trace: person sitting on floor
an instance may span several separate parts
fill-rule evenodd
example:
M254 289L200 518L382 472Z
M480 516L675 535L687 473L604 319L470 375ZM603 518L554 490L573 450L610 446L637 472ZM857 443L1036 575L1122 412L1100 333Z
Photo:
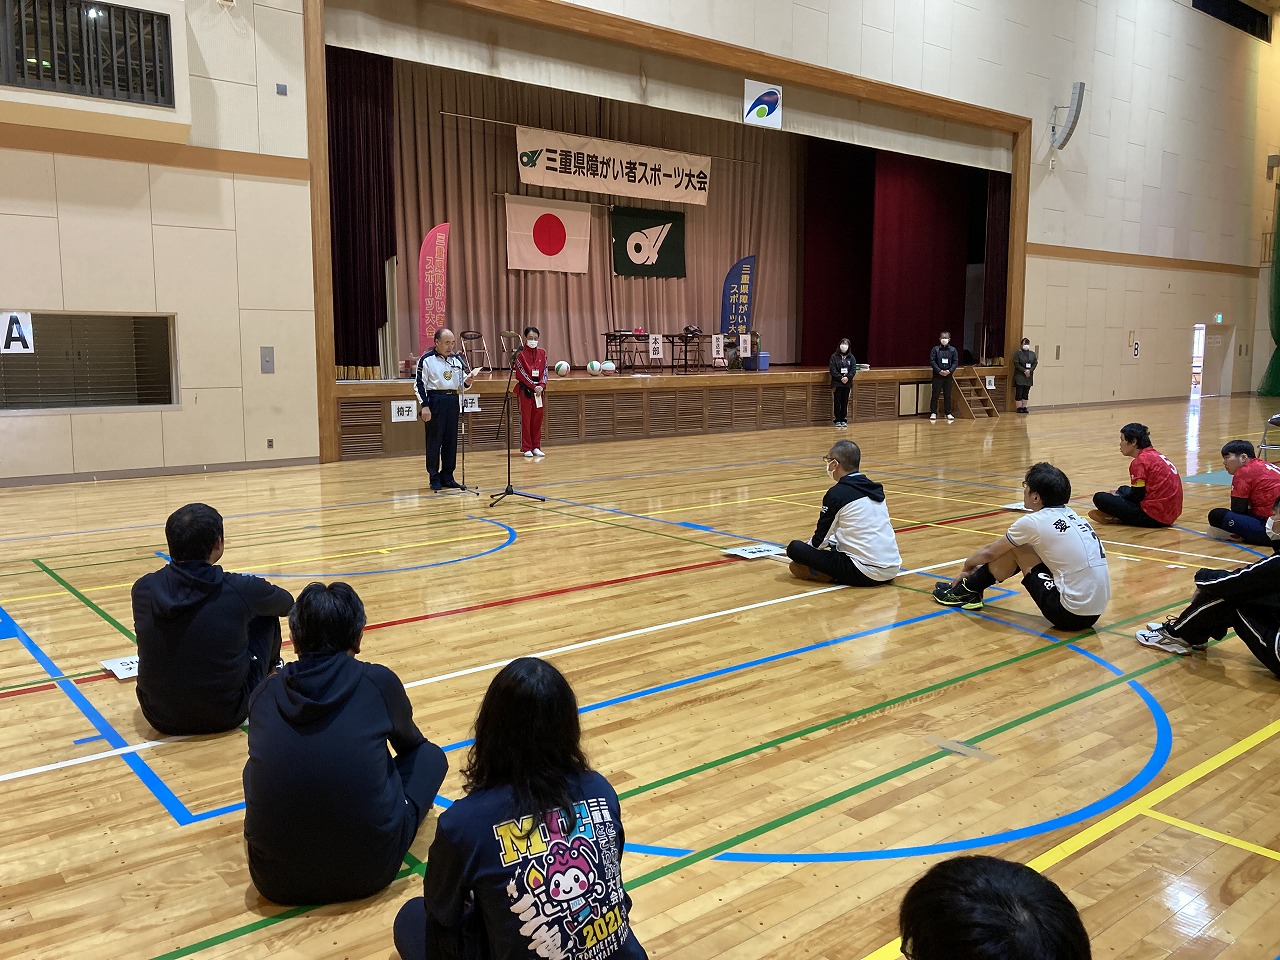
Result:
M538 658L524 657L507 664L493 679L480 706L475 725L475 737L463 775L466 794L441 815L429 853L422 895L404 903L394 921L393 940L402 960L451 957L496 960L532 960L536 957L582 960L646 960L647 955L630 925L631 900L623 885L621 867L625 838L618 796L608 780L590 767L582 748L578 704L570 684L554 666Z
M1089 512L1089 519L1098 523L1116 523L1141 527L1167 527L1175 523L1182 511L1183 503L1182 481L1175 465L1153 447L1148 428L1140 423L1128 423L1120 429L1120 454L1132 459L1129 466L1130 484L1119 488L1113 493L1099 492L1092 497L1096 509Z
M144 717L153 728L167 735L207 734L233 730L245 721L251 694L278 662L282 639L280 619L294 606L290 593L258 577L225 572L217 563L224 553L224 520L214 508L200 502L179 507L168 519L165 528L170 561L164 568L141 577L133 586L131 596L139 663L136 693Z
M1148 623L1145 629L1137 630L1136 639L1140 644L1181 656L1206 650L1209 639L1222 639L1232 629L1262 664L1280 679L1280 499L1276 499L1264 529L1273 547L1273 554L1234 570L1200 568L1194 576L1195 592L1189 605L1179 615L1168 617L1164 623Z
M1022 583L1044 616L1058 629L1076 631L1091 628L1105 610L1110 598L1109 570L1103 545L1092 528L1067 505L1071 496L1070 480L1054 465L1042 461L1028 469L1023 485L1023 504L1029 512L1012 523L1005 535L984 546L967 559L961 572L952 582L938 582L932 595L939 604L973 610L983 608L983 590L1022 571Z
M989 856L961 856L936 863L908 889L900 907L899 924L903 955L914 960L1091 960L1091 946L1079 912L1058 886L1028 866Z
M391 884L434 801L449 766L442 750L425 738L413 720L412 707L400 679L388 667L357 660L367 616L360 598L348 584L310 583L300 594L289 618L290 634L300 659L269 677L252 698L243 782L246 806L244 828L251 879L262 896L281 904L323 904L366 898Z
M792 574L801 579L855 586L878 586L892 582L900 571L901 558L887 508L882 485L869 479L860 470L860 449L854 441L842 440L835 443L823 459L828 477L835 483L825 494L815 532L809 542L792 540L786 550Z
M1231 440L1222 447L1221 452L1224 468L1231 477L1230 508L1215 508L1208 513L1209 534L1218 539L1231 539L1258 546L1266 546L1271 543L1264 529L1265 522L1272 512L1272 505L1280 493L1280 467L1263 460L1256 459L1253 443L1245 440Z

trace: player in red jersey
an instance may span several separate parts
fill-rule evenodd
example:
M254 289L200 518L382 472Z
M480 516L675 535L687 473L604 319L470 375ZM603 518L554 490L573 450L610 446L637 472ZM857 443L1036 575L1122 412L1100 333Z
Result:
M1181 478L1175 465L1153 447L1148 428L1140 423L1128 423L1120 429L1120 453L1133 460L1129 466L1130 484L1119 488L1115 493L1096 492L1093 499L1096 509L1089 512L1089 519L1101 523L1116 523L1144 527L1169 527L1179 518L1183 505L1183 491Z
M1209 533L1219 539L1232 539L1259 546L1268 546L1272 543L1265 529L1266 520L1272 516L1273 506L1280 493L1280 466L1256 458L1254 444L1245 440L1231 440L1221 450L1224 468L1232 476L1230 509L1217 508L1208 513Z

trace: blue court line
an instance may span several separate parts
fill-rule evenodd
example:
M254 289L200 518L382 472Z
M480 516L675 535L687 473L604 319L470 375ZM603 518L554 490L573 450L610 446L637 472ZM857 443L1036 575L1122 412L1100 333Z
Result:
M162 559L167 563L172 562L171 557L167 554L161 551L154 551L154 555Z
M1238 542L1216 538L1192 529L1178 525L1173 525L1172 528L1183 532L1189 533L1200 538L1223 544L1243 551L1260 558L1263 558L1270 555L1258 551L1247 545Z
M586 509L591 509L603 512L665 525L707 532L733 539L745 540L780 547L785 545L755 537L724 531L708 526L695 524L685 521L673 521L625 511L619 509L560 498L548 497L549 502L559 503Z
M73 740L73 745L81 745L87 743L106 739L101 733L96 735Z
M397 573L414 571L454 564L483 557L508 547L516 541L517 533L514 528L502 522L479 516L467 515L467 519L477 520L497 526L507 532L507 538L503 543L477 553L448 560L403 567L372 570L299 574L276 572L268 570L256 570L252 575L277 579L300 579L323 580Z
M387 504L403 501L406 497L393 497L384 499L285 509L225 515L223 520L294 514L296 513L317 512L350 507ZM163 528L165 523L155 523L121 526L117 527L5 538L0 538L0 543L20 542L139 530Z
M128 746L126 741L54 662L0 605L0 630L11 628L21 644L67 697L113 749L120 749ZM191 814L183 803L137 753L126 753L120 757L180 826L192 822Z
M792 649L757 659L736 664L647 688L607 700L580 706L577 712L581 715L705 681L829 647L915 623L940 617L955 612L953 608L943 608L926 614ZM245 803L241 802L203 814L195 815L195 819L200 820L242 809ZM468 748L475 742L470 738L452 743L442 747L443 752L449 753Z

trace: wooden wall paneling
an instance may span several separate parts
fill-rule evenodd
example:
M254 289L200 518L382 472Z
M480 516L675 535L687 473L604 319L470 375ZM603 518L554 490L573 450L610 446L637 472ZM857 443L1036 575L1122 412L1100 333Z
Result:
M733 428L733 389L708 388L706 392L706 428L707 432L729 430Z
M618 439L636 439L646 436L645 421L645 392L641 390L614 393L614 437Z
M732 429L746 430L751 429L758 429L761 417L760 405L762 388L757 386L737 387L733 388L732 415Z
M311 227L317 386L317 408L320 462L331 462L341 458L335 385L336 374L333 317L327 108L323 0L303 0L303 20L308 157L310 164Z
M596 393L592 394L583 394L583 441L609 440L615 438L615 417L616 395L612 393Z
M679 428L678 397L683 395L673 390L655 390L646 392L647 436L661 436L675 434ZM701 397L697 405L701 408Z
M547 393L543 430L546 440L564 443L578 443L582 439L581 416L581 394L557 393Z
M677 411L676 430L682 433L699 433L708 431L707 391L704 387L696 390L678 392L676 396Z
M390 417L385 404L377 400L343 400L337 412L340 440L339 456L344 460L380 456L383 452L384 417Z
M649 50L754 76L766 76L779 83L793 83L859 100L882 104L923 115L1013 134L1030 125L1026 118L877 81L835 70L599 11L561 0L446 0L452 5L542 27L552 25L563 32L636 49Z
M1007 282L1004 360L1009 362L1019 347L1023 336L1030 179L1030 170L1032 154L1032 125L1029 119L1014 133L1011 178L1011 192L1009 226L1009 257ZM1007 382L1004 397L1006 405L1012 406L1012 383Z

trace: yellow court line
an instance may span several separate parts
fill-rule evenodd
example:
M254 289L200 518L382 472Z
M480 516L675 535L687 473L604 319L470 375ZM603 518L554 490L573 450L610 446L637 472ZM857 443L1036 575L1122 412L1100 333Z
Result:
M1170 825L1243 850L1275 860L1280 861L1280 852L1234 837L1213 830L1193 823L1152 810L1144 811L1145 816L1161 821Z
M905 496L963 503L996 508L1002 507L1004 504L996 504L988 502L971 500L963 498L947 497L934 494L925 494L902 491L895 489L891 491L894 496Z
M1030 861L1027 865L1038 871L1043 872L1140 816L1151 814L1154 807L1280 733L1280 720L1276 720L1247 737L1235 743L1152 791L1130 802L1103 819L1061 842ZM867 955L863 960L889 960L900 956L901 939L896 939Z

